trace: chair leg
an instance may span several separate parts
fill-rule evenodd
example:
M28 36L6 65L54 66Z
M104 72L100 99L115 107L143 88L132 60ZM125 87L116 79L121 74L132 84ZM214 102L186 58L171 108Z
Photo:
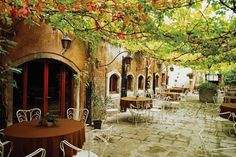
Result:
M117 124L119 124L118 113L116 111L116 118Z

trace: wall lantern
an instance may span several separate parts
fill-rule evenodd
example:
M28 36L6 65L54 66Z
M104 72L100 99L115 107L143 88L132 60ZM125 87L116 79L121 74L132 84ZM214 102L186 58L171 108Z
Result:
M129 65L131 64L132 58L131 56L127 55L127 56L123 58L124 64Z
M119 52L109 63L102 65L98 64L101 62L96 58L95 60L95 64L96 68L107 66L108 66L114 62L118 56L124 53L128 52L130 51L121 51L123 52ZM128 56L124 57L122 57L122 67L125 63L125 65L130 65L131 63L132 57Z
M63 49L67 50L68 49L69 49L72 41L69 37L69 36L65 34L64 36L63 34L63 38L61 40Z
M174 71L174 68L172 64L170 67L170 71Z
M162 65L161 63L157 62L157 68L159 68L160 69Z

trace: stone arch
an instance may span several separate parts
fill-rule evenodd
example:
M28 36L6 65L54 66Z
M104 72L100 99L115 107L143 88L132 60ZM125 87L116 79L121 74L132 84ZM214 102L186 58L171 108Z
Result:
M143 74L139 74L137 77L137 87L136 85L137 89L138 90L144 90L145 88L145 76Z
M37 53L26 55L13 61L13 65L17 67L18 66L24 63L37 59L51 59L59 61L67 65L72 68L76 73L77 71L77 73L81 71L77 65L70 60L70 59L58 54L59 53L49 52L39 52Z
M134 75L132 73L128 73L127 76L127 90L130 91L134 91Z
M106 79L107 77L106 82L106 88L107 86L106 91L106 95L109 96L114 97L118 97L120 94L121 88L120 90L121 82L121 75L117 69L115 69L111 71L106 74ZM110 79L112 75L118 76L117 77L117 89L118 93L110 93L109 91L110 83Z
M40 59L47 59L54 60L60 62L65 65L71 69L73 73L80 73L81 71L77 65L71 60L57 53L53 52L36 52L38 53L30 54L26 55L16 59L12 61L12 65L16 67L17 67L25 63ZM6 96L8 100L8 105L9 111L8 122L10 125L13 121L13 99L13 87L9 86L7 86L5 93ZM76 107L81 107L80 104L80 83L76 83L73 87L74 88L74 92L73 95ZM12 78L13 78L13 75L8 76Z

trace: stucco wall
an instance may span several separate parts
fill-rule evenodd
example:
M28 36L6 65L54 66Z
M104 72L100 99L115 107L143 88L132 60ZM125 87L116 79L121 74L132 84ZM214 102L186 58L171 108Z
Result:
M61 40L62 36L62 32L58 30L54 30L48 25L41 23L39 27L38 25L30 26L22 21L15 26L16 35L12 36L12 40L16 42L16 46L9 50L9 54L5 56L1 56L0 64L2 65L7 64L11 64L17 67L18 66L24 63L35 59L46 58L57 60L62 62L72 68L75 72L79 73L85 69L86 67L87 56L86 55L87 48L86 43L76 40L74 36L70 36L73 40L70 48L66 52L62 47ZM12 114L14 114L12 109L13 101L13 92L12 87L9 86L4 93L5 93L8 106L8 125L10 125L12 121ZM77 101L75 105L83 107L84 103L84 87L81 81L79 86L76 86L75 97Z
M51 57L57 59L62 59L67 60L67 63L73 65L75 69L81 70L85 68L86 54L86 45L84 42L73 40L70 48L65 53L61 43L62 33L58 30L54 30L49 26L43 23L39 26L36 25L32 26L23 23L19 23L16 27L16 35L11 39L18 44L12 48L9 52L9 54L2 58L2 64L6 63L10 60L15 64L21 64L26 60L31 60L35 58L41 58L45 57L46 58ZM70 38L75 39L75 36ZM38 53L40 55L34 55ZM48 57L47 54L51 54ZM24 59L28 57L30 59Z

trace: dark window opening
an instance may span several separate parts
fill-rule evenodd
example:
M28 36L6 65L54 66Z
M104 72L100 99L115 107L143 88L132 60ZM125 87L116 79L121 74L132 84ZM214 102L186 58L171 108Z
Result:
M23 104L23 95L24 91L27 91L26 95L27 99L26 108L28 109L36 107L40 108L42 111L42 115L45 110L48 112L52 112L61 116L65 116L60 114L63 107L63 112L69 107L73 104L73 84L72 85L73 79L73 71L69 67L65 65L61 62L49 59L40 59L32 61L23 64L18 67L22 69L22 74L14 74L14 79L16 80L18 88L14 88L13 95L13 122L17 122L15 114L18 109L22 109L24 105ZM48 85L44 88L44 82L47 78L45 72L45 64L48 64L48 75ZM62 67L65 66L65 82L61 81L63 72ZM61 85L65 83L65 94L61 94ZM49 94L46 96L47 102L43 100L45 90ZM24 70L27 66L27 77L24 78ZM61 97L64 97L65 103L61 102ZM24 81L27 82L27 86L24 88ZM45 103L48 106L44 106ZM23 89L27 87L27 89Z
M111 75L110 79L109 92L112 93L118 93L118 79L117 75L113 74L114 75Z
M128 75L127 78L127 90L133 91L131 90L133 90L132 86L133 88L132 84L133 86L133 76L132 75Z
M143 76L139 76L138 81L138 89L141 89L142 90L144 86L144 77Z
M159 77L157 74L155 77L155 87L157 88L158 87Z

